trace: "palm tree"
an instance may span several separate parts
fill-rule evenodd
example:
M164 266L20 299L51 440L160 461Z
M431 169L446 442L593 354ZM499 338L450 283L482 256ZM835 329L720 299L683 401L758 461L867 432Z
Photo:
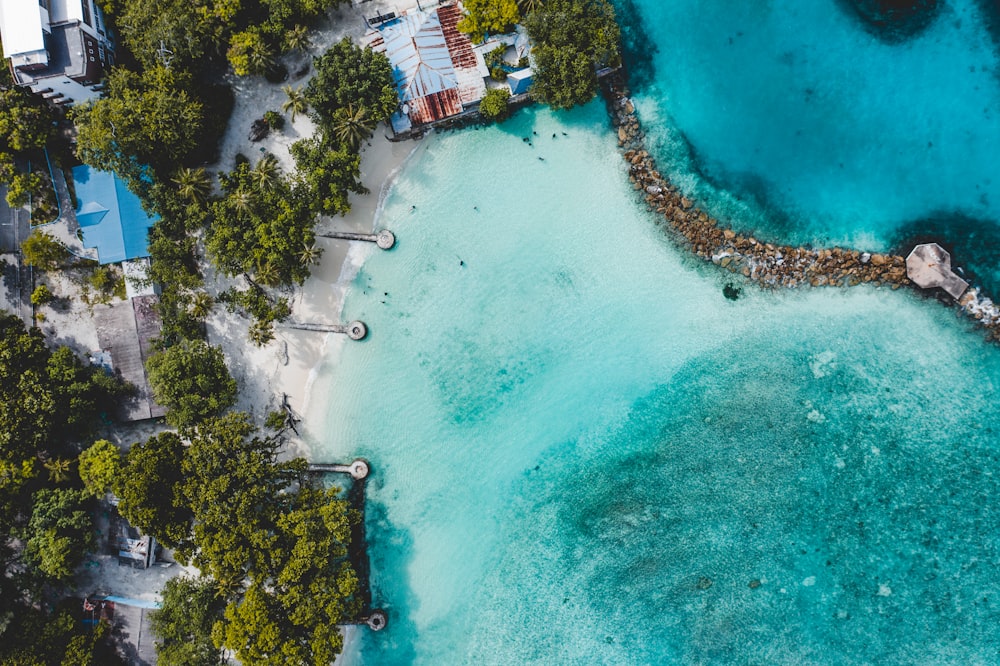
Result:
M246 51L247 67L250 73L254 73L263 74L272 68L275 63L274 54L270 47L262 40L255 40L247 45Z
M523 16L539 8L544 4L544 0L518 0L517 3L519 11Z
M285 37L285 45L288 50L304 52L308 50L312 45L307 26L302 25L296 25L287 31Z
M314 264L319 260L322 254L322 249L313 244L305 243L302 250L300 251L299 256L302 265L307 266Z
M207 292L199 291L194 296L191 303L190 313L193 318L200 320L204 320L209 315L214 304L214 300Z
M56 458L47 460L42 465L48 470L50 480L57 484L68 480L71 461L67 459Z
M279 176L279 172L277 160L273 155L267 154L258 161L251 174L255 184L259 190L264 191L269 190L275 183Z
M194 203L204 201L208 196L211 190L211 180L209 175L203 167L195 169L185 167L180 169L172 180L177 187L178 194L182 197L188 199Z
M291 122L294 123L295 119L298 114L305 114L308 110L308 102L301 86L293 89L290 85L285 85L282 89L285 93L287 98L281 107L283 112L291 112Z
M260 265L259 265L255 275L257 281L267 286L274 286L279 282L280 278L279 272L274 263L270 261L267 261Z
M263 321L257 320L249 327L248 334L249 340L257 346L262 346L274 339L273 323L269 321Z
M252 209L253 199L253 193L245 188L240 187L229 195L229 199L233 209L238 215L242 216L250 213Z
M353 149L357 149L364 140L370 137L374 128L374 124L368 117L367 111L363 106L354 111L353 104L339 109L335 112L332 127L335 135L339 141L348 145Z

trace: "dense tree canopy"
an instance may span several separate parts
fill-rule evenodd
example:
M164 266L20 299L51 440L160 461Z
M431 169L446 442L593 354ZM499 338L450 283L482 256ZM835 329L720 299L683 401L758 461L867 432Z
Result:
M225 195L212 205L213 220L206 239L207 249L217 267L229 276L248 274L261 284L268 286L300 284L309 276L308 264L302 261L302 250L314 243L315 205L309 188L284 176L273 157L265 156L252 169L248 163L240 164L233 172L219 176Z
M78 132L77 152L81 160L97 168L116 172L124 178L131 179L130 186L138 192L146 165L153 168L154 172L172 173L177 163L195 148L205 121L203 104L189 92L192 86L190 76L180 71L162 66L155 66L139 74L119 66L113 69L108 80L105 97L75 110L75 120Z
M497 34L506 32L512 29L514 25L520 22L520 14L516 0L464 0L463 5L466 15L458 22L457 29L468 34L473 42L481 42L489 34Z
M360 173L360 156L343 145L337 148L326 145L315 139L303 139L292 145L291 152L295 160L300 179L309 187L311 200L318 211L329 215L346 214L351 209L348 200L349 192L363 194L369 192L358 180ZM299 250L308 246L304 241Z
M606 0L547 0L542 5L529 13L524 23L534 45L533 52L536 66L532 94L541 101L555 108L567 108L593 100L597 90L596 69L603 66L617 66L620 62L619 42L620 32L612 5Z
M191 513L181 497L183 442L175 432L165 432L149 438L146 442L133 444L126 457L126 463L112 489L119 499L119 512L132 524L144 532L155 536L168 547L179 548L188 541L190 531Z
M194 539L197 546L193 561L202 571L223 582L241 582L249 571L265 570L277 541L275 526L285 500L279 493L299 477L304 468L304 461L278 462L276 457L281 443L276 437L259 435L244 414L235 413L202 424L192 434L182 465L184 480L181 494L194 515Z
M43 180L36 175L17 170L17 160L44 147L52 135L55 117L53 111L37 96L13 84L9 70L5 65L0 70L0 183L9 184L7 199L10 206L20 206L27 202L29 192L37 196Z
M116 398L125 393L125 387L117 380L97 368L84 366L70 349L62 347L51 353L46 346L42 334L36 329L27 330L19 319L10 315L0 315L0 499L8 491L17 495L24 483L38 473L38 456L44 451L53 456L65 455L69 450L68 445L93 431L101 413L113 410Z
M26 560L52 579L67 581L73 574L74 570L82 561L84 555L94 547L93 523L89 513L84 509L82 493L75 489L40 489L35 495L33 509L26 533Z
M211 579L180 576L167 581L162 592L162 604L160 609L150 614L150 626L157 638L156 650L159 666L220 666L226 662L221 651L213 642L211 634L214 624L221 619L226 602L217 593L216 587Z
M157 402L167 408L166 421L177 427L193 425L207 418L217 415L234 404L237 386L235 380L231 377L220 349L199 340L184 340L150 357L146 364L150 384Z
M110 441L102 439L95 442L81 453L79 457L79 475L84 485L85 494L99 498L112 490L115 483L120 476L123 465L121 453L118 448Z
M338 109L351 106L365 109L372 119L381 120L392 114L398 105L398 98L391 66L385 54L375 52L368 48L361 49L346 38L334 45L314 61L316 75L309 81L305 92L306 98L321 125L330 125Z

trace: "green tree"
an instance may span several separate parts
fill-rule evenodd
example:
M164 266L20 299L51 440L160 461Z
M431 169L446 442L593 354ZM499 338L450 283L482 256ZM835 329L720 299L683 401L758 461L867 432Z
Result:
M302 265L299 256L302 245L313 244L316 209L324 202L314 200L315 194L306 186L283 176L274 159L264 158L252 169L245 162L228 174L219 175L226 196L212 204L212 222L206 237L206 248L216 267L230 276L245 274L258 276L263 283L276 286L302 283L309 274L308 266ZM250 193L250 204L245 206L237 199L243 193ZM325 159L335 162L339 156L335 154Z
M117 446L107 440L102 439L95 442L81 453L79 457L79 475L84 485L84 494L99 498L110 492L116 484L122 472L123 466L122 456Z
M362 143L372 135L375 123L368 117L367 110L363 107L354 108L352 103L347 106L336 110L331 123L332 132L337 141L347 146L353 151L357 151Z
M350 211L349 196L351 192L361 194L369 192L359 181L360 171L360 157L356 152L343 145L336 148L315 139L304 139L293 144L290 150L295 160L300 179L307 187L309 201L315 211L331 215L339 214L343 215ZM304 238L301 246L311 244L313 240Z
M236 75L243 76L254 74L262 74L274 65L274 50L263 30L258 27L251 27L232 36L227 54L228 59Z
M190 312L191 316L199 320L205 320L211 312L215 302L209 293L203 291L199 291L192 297Z
M488 120L497 121L505 119L509 115L508 102L510 95L509 89L504 88L493 88L488 91L481 101L479 109L483 117Z
M197 546L193 561L200 570L220 581L241 581L252 571L265 571L278 541L276 533L277 519L284 511L290 496L282 495L283 491L300 478L306 466L302 458L280 463L276 458L282 442L276 437L258 434L244 413L231 413L216 419L205 421L190 433L190 445L183 459L182 468L183 475L182 494L194 517L194 540Z
M31 197L37 195L44 185L44 181L38 173L25 173L14 173L9 179L6 200L7 204L12 208L17 208L22 207L28 204ZM52 220L44 220L47 222Z
M38 459L51 457L68 458L71 453L70 444L92 432L101 412L112 408L125 389L120 382L97 368L84 366L69 348L63 347L50 351L41 332L36 329L26 330L19 318L9 315L0 315L0 413L0 525L5 512L14 511L11 503L18 503L27 483L38 473Z
M325 126L331 123L337 110L351 105L356 109L364 108L369 117L377 121L386 118L396 110L398 99L391 65L386 55L367 48L362 49L346 38L332 46L322 56L315 59L314 64L316 73L307 85L305 95L320 124Z
M43 148L53 134L54 118L51 108L46 106L38 97L31 94L21 87L15 86L8 82L0 84L0 152L8 154L19 154ZM9 79L9 69L3 73L5 78Z
M162 66L156 66L139 74L121 67L114 68L109 77L105 97L75 110L74 119L78 130L77 153L82 161L99 169L114 171L130 181L130 185L136 192L148 188L148 176L143 175L146 164L161 173L172 173L181 160L196 147L204 121L203 104L189 92L193 86L190 75Z
M32 292L30 299L31 303L36 306L42 306L51 302L55 297L46 284L39 284Z
M26 535L25 558L43 573L57 580L67 580L73 575L73 571L82 561L84 554L94 547L93 522L83 505L83 497L80 491L68 489L43 489L34 494L34 504Z
M211 632L214 624L221 619L225 603L216 593L216 588L212 579L181 576L167 581L162 592L163 601L160 609L152 612L149 617L152 630L157 637L156 648L158 663L162 666L220 666L226 662L220 649L213 644Z
M514 25L520 22L520 15L516 0L464 0L462 5L465 10L465 15L457 25L458 30L468 34L473 42L482 42L489 33L504 33L510 31Z
M181 485L183 481L182 464L184 453L183 442L175 432L165 432L149 438L146 442L133 444L126 457L126 463L112 490L119 499L118 510L131 524L152 535L169 547L184 549L190 538L191 513L184 503L181 493Z
M285 32L285 48L291 51L295 51L306 52L311 47L312 43L308 29L305 25L297 24Z
M207 418L217 415L235 403L237 385L227 369L221 348L211 346L203 341L191 341L185 340L151 356L146 364L150 384L157 402L167 408L166 421L176 427L193 425Z
M196 169L185 167L177 171L173 181L177 188L178 195L194 203L204 202L211 192L211 178L203 166Z
M65 247L51 235L36 229L21 243L22 256L26 264L42 270L54 270L65 264L70 254Z
M620 33L613 8L607 0L546 0L541 6L529 13L524 23L534 45L533 53L536 64L532 94L541 101L555 108L567 108L588 102L596 96L597 86L596 69L605 66L616 66L620 64Z
M51 458L43 461L43 466L49 473L49 480L54 484L62 483L69 480L69 473L72 461L64 458Z
M244 290L232 289L226 291L221 294L219 299L230 312L238 312L253 318L254 322L248 332L248 337L256 346L261 346L272 340L274 336L273 329L274 323L285 320L292 313L287 300L283 298L273 299L258 285L251 283L249 288ZM300 256L300 261L307 264L308 257Z
M155 3L122 0L116 23L120 28L123 41L146 69L169 64L173 69L183 69L199 63L217 44L225 42L234 20L241 7L241 0L204 0L197 2L186 0L166 0Z
M291 120L293 124L298 114L304 114L308 111L309 103L301 86L297 88L293 88L289 85L285 85L282 89L286 96L286 100L282 104L282 111L291 113Z

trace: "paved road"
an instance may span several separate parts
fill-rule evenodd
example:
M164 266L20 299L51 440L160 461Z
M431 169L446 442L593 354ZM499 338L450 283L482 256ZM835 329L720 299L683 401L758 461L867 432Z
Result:
M31 311L29 302L31 277L28 268L21 265L20 256L20 244L30 232L28 211L22 208L12 209L6 203L7 186L0 185L0 257L3 282L3 286L0 290L0 308L17 314L22 317L26 324L30 324Z

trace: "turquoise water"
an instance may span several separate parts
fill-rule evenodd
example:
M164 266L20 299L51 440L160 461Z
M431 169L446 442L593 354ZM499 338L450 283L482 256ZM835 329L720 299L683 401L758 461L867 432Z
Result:
M346 346L320 373L329 384L313 456L329 460L363 455L372 462L368 515L374 601L389 612L389 628L378 634L363 632L348 658L364 664L993 663L998 653L997 496L1000 474L997 428L1000 355L952 312L909 293L864 288L770 293L747 288L735 303L722 297L725 277L672 248L632 194L599 104L564 115L529 109L502 126L433 137L392 188L380 222L400 238L393 252L371 254L348 295L343 316L368 322L370 339Z
M875 251L890 248L930 233L953 249L960 264L973 271L993 292L1000 288L1000 262L993 248L1000 244L1000 180L995 173L1000 147L1000 64L990 24L1000 29L1000 6L979 0L947 0L924 31L901 43L885 43L865 29L848 7L850 0L778 0L738 3L727 0L623 0L631 18L647 27L655 53L641 53L645 79L639 89L640 108L665 164L720 215L767 237L793 242L847 243Z

